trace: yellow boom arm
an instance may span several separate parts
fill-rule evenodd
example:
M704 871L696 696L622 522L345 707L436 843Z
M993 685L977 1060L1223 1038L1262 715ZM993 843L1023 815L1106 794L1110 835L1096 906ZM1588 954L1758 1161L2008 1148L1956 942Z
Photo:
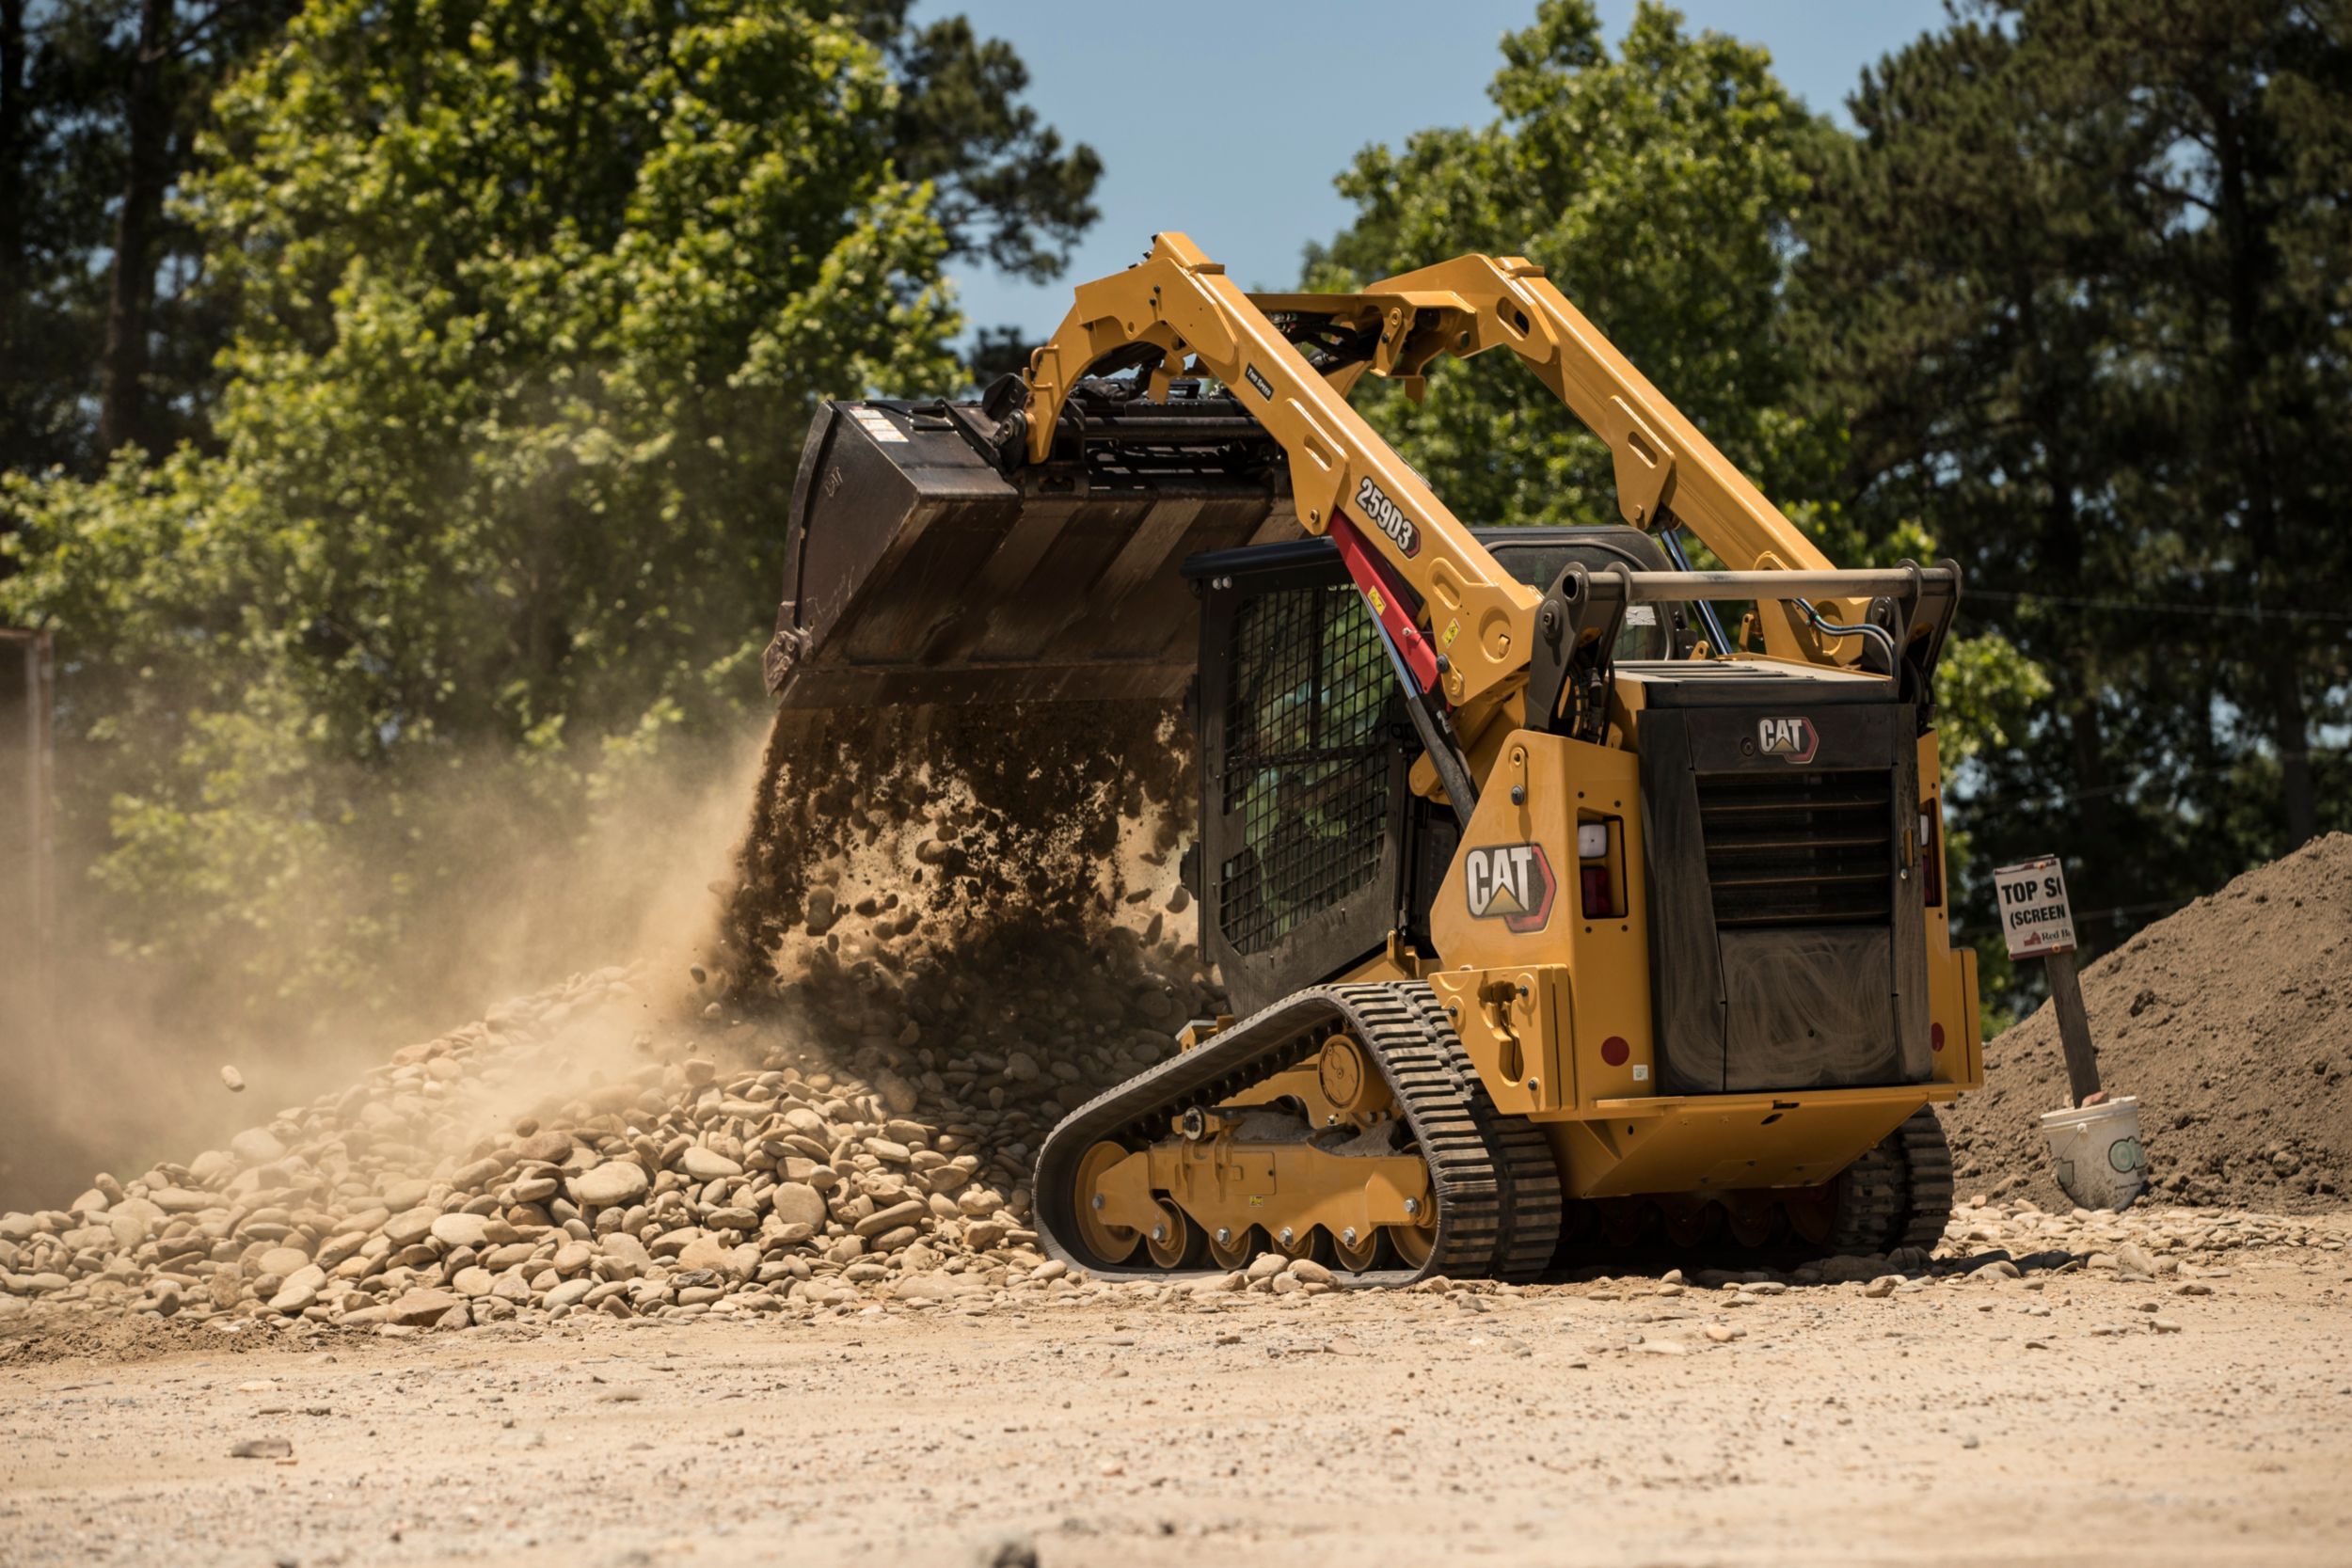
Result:
M1182 233L1163 232L1142 263L1077 289L1073 310L1030 363L1030 456L1046 458L1061 405L1075 383L1106 356L1141 344L1163 350L1152 381L1159 397L1191 360L1237 396L1286 451L1298 520L1310 533L1352 532L1421 598L1442 691L1451 705L1484 715L1525 679L1539 593L1515 581L1345 399L1364 370L1416 385L1438 354L1470 356L1500 345L1514 350L1612 451L1622 515L1636 526L1688 525L1732 570L1824 570L1831 563L1530 261L1471 255L1401 276L1354 294L1247 295ZM1328 317L1338 325L1378 332L1374 353L1325 377L1269 318L1289 310ZM1760 605L1768 652L1818 662L1850 662L1860 644L1832 650L1789 605ZM1820 606L1833 619L1852 619L1860 607L1831 599ZM1390 618L1375 587L1367 589L1375 611Z

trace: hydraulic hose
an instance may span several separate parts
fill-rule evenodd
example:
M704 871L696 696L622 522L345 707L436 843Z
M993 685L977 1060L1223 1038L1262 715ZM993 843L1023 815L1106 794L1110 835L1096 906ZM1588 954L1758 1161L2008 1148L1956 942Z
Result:
M1711 651L1716 657L1729 653L1728 641L1711 603L1701 599L1697 604L1698 612L1711 639ZM1693 569L1679 541L1679 526L1661 530L1661 540L1670 558L1678 570L1689 574Z
M1791 601L1798 605L1817 630L1835 637L1862 636L1876 642L1887 657L1889 673L1895 669L1896 652L1893 637L1884 628L1869 624L1846 625L1828 621L1805 599L1796 598Z

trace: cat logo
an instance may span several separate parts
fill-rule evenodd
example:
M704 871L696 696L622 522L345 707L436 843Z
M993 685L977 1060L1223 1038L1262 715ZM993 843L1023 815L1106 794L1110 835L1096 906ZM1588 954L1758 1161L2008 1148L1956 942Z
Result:
M1470 848L1465 860L1465 886L1469 912L1473 918L1501 918L1511 932L1523 935L1544 928L1557 890L1554 876L1542 847L1533 843Z
M1763 755L1778 757L1793 765L1803 765L1811 762L1818 752L1818 732L1808 720L1801 717L1765 718L1758 721L1758 739Z

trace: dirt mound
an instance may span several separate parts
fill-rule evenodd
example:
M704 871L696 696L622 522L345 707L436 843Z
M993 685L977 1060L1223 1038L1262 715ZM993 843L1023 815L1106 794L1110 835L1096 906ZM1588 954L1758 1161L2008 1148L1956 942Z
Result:
M2302 1212L2352 1204L2352 835L2337 832L2252 872L2144 930L2085 972L2082 986L2108 1093L2138 1096L2155 1201ZM2054 1013L2048 1006L1986 1045L1988 1089L1961 1101L1945 1118L1961 1177L2062 1208L2036 1116L2066 1104L2066 1080Z

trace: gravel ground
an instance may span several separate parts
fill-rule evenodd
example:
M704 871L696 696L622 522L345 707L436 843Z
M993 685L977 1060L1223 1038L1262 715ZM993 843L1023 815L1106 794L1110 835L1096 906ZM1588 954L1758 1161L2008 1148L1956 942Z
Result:
M2070 1217L1996 1203L1964 1211L1934 1265L1823 1285L1666 1276L1379 1293L1138 1287L1073 1280L918 1303L884 1295L801 1314L499 1323L449 1332L336 1328L295 1318L183 1323L64 1314L0 1348L0 1534L8 1562L362 1563L975 1562L1103 1563L1487 1562L2339 1563L2352 1559L2352 1221L2178 1211Z

